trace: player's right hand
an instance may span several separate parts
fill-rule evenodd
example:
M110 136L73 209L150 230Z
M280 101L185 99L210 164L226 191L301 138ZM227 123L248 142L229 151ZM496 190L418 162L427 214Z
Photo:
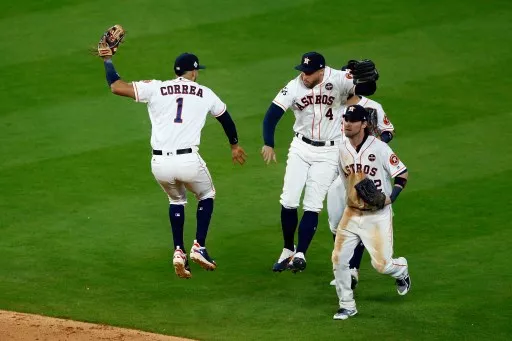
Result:
M264 145L262 148L261 153L265 163L267 164L271 163L271 161L277 162L275 153L274 148L270 147L271 146Z
M247 155L243 149L237 144L231 146L232 154L232 159L234 164L238 163L241 165L243 165L247 156Z

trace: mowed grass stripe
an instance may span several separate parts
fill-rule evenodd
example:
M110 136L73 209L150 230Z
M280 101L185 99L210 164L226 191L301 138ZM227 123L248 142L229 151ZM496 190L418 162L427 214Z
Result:
M230 1L215 3L205 0L199 0L194 3L194 10L190 8L189 4L175 1L153 1L149 3L143 0L136 0L129 3L118 1L111 2L112 7L124 9L114 15L104 10L100 1L76 2L76 4L43 11L37 11L0 20L0 43L6 44L15 40L23 40L25 45L30 47L31 53L17 49L12 49L6 54L0 55L0 65L10 65L25 61L31 61L49 57L54 58L78 52L82 53L86 52L87 48L95 45L103 32L108 26L119 23L125 26L129 31L129 36L136 37L173 31L189 27L194 27L203 23L217 23L236 18L269 12L283 8L291 8L302 5L305 1L281 1L261 0L257 2L247 1L242 5ZM63 36L66 28L72 32L69 38ZM34 28L37 28L37 34L34 34Z

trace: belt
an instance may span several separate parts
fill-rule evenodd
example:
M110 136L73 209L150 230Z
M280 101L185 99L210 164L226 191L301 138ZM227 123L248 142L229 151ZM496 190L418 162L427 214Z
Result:
M172 155L177 154L175 155L187 154L192 153L192 148L187 148L185 149L179 149L174 152L165 152L165 155ZM152 150L152 154L155 155L162 155L164 154L162 150Z
M302 141L313 146L326 146L326 145L330 146L334 146L335 142L336 141L314 141L309 139L298 133L295 133L295 136L302 139Z

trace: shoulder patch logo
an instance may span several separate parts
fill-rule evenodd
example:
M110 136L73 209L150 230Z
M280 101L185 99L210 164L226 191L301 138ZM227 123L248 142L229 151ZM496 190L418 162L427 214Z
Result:
M333 89L333 84L331 83L326 83L325 88L325 89L329 91Z
M385 115L383 119L384 124L386 125L390 125L390 122L386 115Z
M376 160L376 156L374 154L370 154L368 157L368 159L371 163L372 162Z
M283 95L287 95L288 91L287 87L285 87L281 90L281 94Z
M345 75L346 78L349 79L353 79L353 77L348 71Z
M392 166L396 166L398 165L400 161L398 157L394 154L393 153L390 157L389 161Z

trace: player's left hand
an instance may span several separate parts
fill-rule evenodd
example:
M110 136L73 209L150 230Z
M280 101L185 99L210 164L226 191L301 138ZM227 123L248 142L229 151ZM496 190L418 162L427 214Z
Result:
M271 146L264 145L262 148L261 153L265 163L268 164L272 161L275 163L277 163L274 148L270 147Z
M241 147L237 144L231 146L232 155L232 159L234 164L238 163L242 166L245 162L247 157L247 155L243 149L242 147Z

